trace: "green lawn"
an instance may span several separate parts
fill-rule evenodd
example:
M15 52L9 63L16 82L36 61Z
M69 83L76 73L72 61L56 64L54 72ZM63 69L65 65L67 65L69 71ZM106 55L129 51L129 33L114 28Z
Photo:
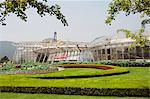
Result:
M77 96L69 95L56 95L42 94L22 94L18 93L20 94L16 93L0 93L0 99L121 99L119 98L124 99L149 99L145 97L116 97L102 96L81 96L75 95Z
M14 75L5 75L1 74L0 77L0 86L41 86L58 87L70 87L93 88L147 88L149 87L150 89L150 67L129 67L127 68L130 72L131 73L118 75L101 77L85 78L67 79L45 79L29 78L27 77L48 76L57 76L62 74L63 76L65 73L78 74L82 74L83 70L82 68L81 71L71 69L67 69L64 71L57 72L55 73L30 75L20 75L22 74ZM83 72L86 73L87 75L87 72ZM102 70L98 71L101 72L101 71ZM91 69L90 71L92 72ZM85 70L87 70L86 68Z

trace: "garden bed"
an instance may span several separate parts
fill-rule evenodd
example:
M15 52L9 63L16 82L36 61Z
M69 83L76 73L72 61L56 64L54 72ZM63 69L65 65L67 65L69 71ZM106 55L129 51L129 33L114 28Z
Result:
M99 64L100 65L96 64L66 64L64 65L56 65L57 67L66 68L62 71L60 71L55 73L49 74L49 76L47 75L33 76L33 78L48 79L68 79L72 78L70 79L77 78L88 78L95 77L108 76L117 75L129 73L129 71L127 69L119 67L107 66L102 65L102 66Z
M37 74L31 75L17 74L13 75L1 74L0 77L0 86L34 86L34 87L38 86L45 87L43 86L56 87L71 87L90 88L150 88L150 77L149 79L150 71L149 73L150 68L146 67L138 68L133 67L133 68L130 67L126 69L120 67L115 69L109 70L90 69L87 68L87 69L80 68L82 69L78 70L75 68L69 68L62 71L45 74ZM32 78L35 77L55 77L71 75L80 75L92 74L99 73L97 74L103 73L118 72L122 72L127 70L131 71L130 72L130 73L120 75L108 76L97 77L85 78L79 79L81 78L69 79L42 79Z
M64 65L55 65L65 68L64 70L56 72L43 74L36 74L32 75L20 74L11 75L3 74L0 75L0 91L3 92L25 93L54 94L77 95L100 96L124 96L145 97L149 97L149 91L150 85L149 72L150 68L148 67L131 67L125 68L121 67L104 65L96 64L75 64L77 65L71 64L66 64ZM107 69L107 70L103 69L99 69L97 68L102 66L107 67L111 67L111 69ZM66 77L72 77L74 78L64 79ZM80 77L84 77L82 76L88 76L81 79L80 78ZM123 74L126 72L129 72L130 70L130 73ZM68 68L66 67L71 66ZM50 77L51 79L47 78ZM79 68L82 67L84 68ZM89 77L92 76L94 77Z
M104 66L93 64L72 64L68 65L58 65L58 67L69 68L90 68L99 69L106 70L113 69L113 67L109 66Z
M47 73L54 72L58 71L58 68L57 67L49 66L48 64L35 62L26 62L22 64L13 64L12 62L8 62L3 64L2 65L0 68L0 74L43 74Z
M56 68L50 68L46 70L27 70L29 71L22 70L10 71L0 72L0 74L44 74L58 71L58 69Z

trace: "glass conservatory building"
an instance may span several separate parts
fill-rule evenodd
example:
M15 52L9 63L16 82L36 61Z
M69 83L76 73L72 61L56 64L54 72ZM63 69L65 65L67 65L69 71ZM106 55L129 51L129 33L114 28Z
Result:
M50 38L48 39L44 39L43 41L37 42L22 42L16 43L17 50L15 55L14 58L14 62L19 63L30 60L40 62L46 62L50 63L62 61L101 61L108 60L106 61L113 60L118 60L137 61L141 61L145 60L146 61L150 61L150 42L148 42L146 47L144 48L137 46L133 49L129 49L129 46L135 41L127 38L112 38L104 37L100 37L98 38L97 38L91 42L87 43L83 42L61 41L61 40L54 41L54 40ZM150 35L145 37L150 41Z
M17 50L15 55L14 58L14 62L17 63L22 63L26 61L33 60L31 61L42 62L47 62L49 63L63 61L91 61L93 60L93 56L91 52L87 47L87 43L83 42L78 42L66 41L56 40L58 41L53 41L53 39L49 39L51 38L47 39L42 40L44 41L36 42L22 42L16 43Z
M133 49L129 49L129 46L135 41L127 38L114 39L102 37L103 38L98 38L93 41L90 45L91 51L93 53L94 61L109 60L130 60L132 61L145 60L149 61L150 59L150 42L149 42L148 42L146 47L145 48L139 47L141 46L137 46ZM149 41L150 41L150 36L150 35L148 36L146 36Z

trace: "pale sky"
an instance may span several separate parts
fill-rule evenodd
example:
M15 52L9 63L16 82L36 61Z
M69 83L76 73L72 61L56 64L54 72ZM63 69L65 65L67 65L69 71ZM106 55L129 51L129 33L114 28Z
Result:
M28 17L27 22L25 22L21 20L14 15L10 15L6 20L6 26L0 26L0 41L16 41L14 42L23 41L38 41L42 40L46 38L53 37L53 33L56 31L58 34L58 39L76 41L80 41L89 42L96 38L96 37L105 36L112 36L116 34L116 30L122 28L128 29L133 31L137 31L138 28L140 28L141 24L140 25L141 20L142 20L138 14L132 15L131 15L127 17L123 14L118 15L115 21L114 20L111 26L105 24L105 20L107 15L108 4L109 4L111 0L58 0L56 1L52 0L50 4L58 4L61 6L61 10L64 15L65 15L69 25L68 27L64 27L62 23L53 16L46 16L42 18L37 14L35 13L36 11L32 9L28 11L27 12ZM150 28L146 28L146 31L149 31Z

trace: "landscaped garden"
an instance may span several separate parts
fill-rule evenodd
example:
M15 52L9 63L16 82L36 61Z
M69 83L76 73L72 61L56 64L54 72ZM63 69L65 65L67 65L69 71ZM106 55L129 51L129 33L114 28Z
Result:
M2 68L1 66L1 70L0 79L0 88L1 92L7 92L28 93L39 93L56 94L77 95L96 95L109 96L107 95L114 96L149 96L150 80L149 76L150 74L150 69L147 65L147 67L142 67L138 66L134 67L123 67L108 65L106 65L98 63L59 63L55 64L52 66L43 65L39 63L35 63L29 62L31 63L25 63L16 67L16 65L15 65L8 69L4 69L4 65ZM53 69L57 70L56 66L63 69L59 71L49 72L39 72L30 73L33 71L45 70L49 69ZM16 72L16 71L20 70L22 72L16 73ZM16 74L15 74L11 71L15 72Z
M48 64L36 62L29 61L22 64L14 64L10 61L6 62L5 62L1 64L0 65L0 74L35 74L46 73L53 72L57 71L57 68L55 67L49 66Z

